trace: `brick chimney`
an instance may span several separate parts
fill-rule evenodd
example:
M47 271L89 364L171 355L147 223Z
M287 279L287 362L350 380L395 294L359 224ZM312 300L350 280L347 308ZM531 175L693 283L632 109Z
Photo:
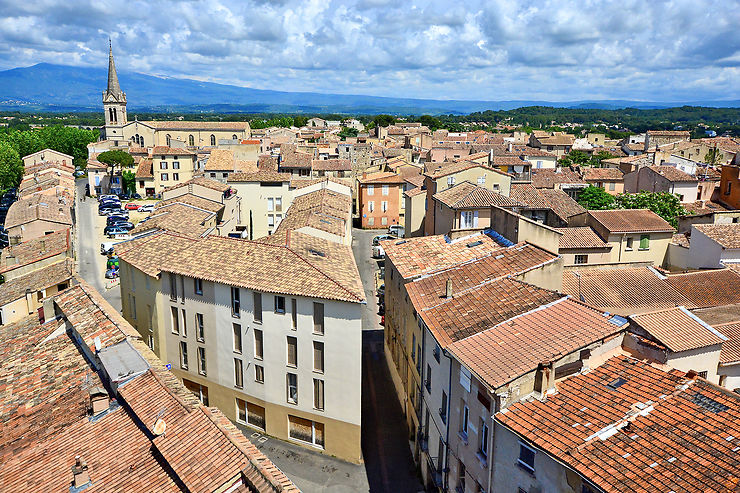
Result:
M80 488L90 483L90 480L88 472L88 467L85 461L84 461L79 455L75 457L75 465L71 468L73 476L73 484L74 488Z
M91 410L92 408L92 415L95 416L103 412L109 408L109 404L110 400L107 392L103 388L99 387L94 387L89 391Z
M452 298L453 294L452 285L452 281L451 279L447 279L445 287L445 298L448 298L446 299Z

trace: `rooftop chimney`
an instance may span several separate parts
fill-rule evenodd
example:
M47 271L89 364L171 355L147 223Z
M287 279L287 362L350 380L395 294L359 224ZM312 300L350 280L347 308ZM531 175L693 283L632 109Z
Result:
M447 279L445 289L445 298L452 298L453 293L452 290L452 281L451 279Z
M75 457L75 464L72 468L73 478L73 485L76 489L86 485L90 483L90 480L88 472L88 467L85 461L84 461L79 455Z
M107 392L103 388L99 387L94 387L89 391L92 415L95 416L101 413L109 408L109 397Z
M513 144L514 143L510 142L508 144L508 151L509 153L513 152Z

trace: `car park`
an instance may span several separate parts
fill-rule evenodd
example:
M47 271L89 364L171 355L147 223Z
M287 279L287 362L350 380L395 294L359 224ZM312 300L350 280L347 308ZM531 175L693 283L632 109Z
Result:
M125 209L130 210L137 210L141 207L140 205L135 203L130 202L125 205Z
M374 246L378 246L380 241L397 239L397 237L389 234L384 234L382 235L378 235L374 237L372 241L372 245Z

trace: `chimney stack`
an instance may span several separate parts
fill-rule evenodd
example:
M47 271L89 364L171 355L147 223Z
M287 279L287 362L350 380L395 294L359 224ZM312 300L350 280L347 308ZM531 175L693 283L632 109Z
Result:
M73 485L76 489L86 485L90 483L90 480L88 472L88 467L85 461L84 461L79 455L75 457L75 464L72 468L73 478Z
M109 408L109 397L107 392L103 388L99 387L93 387L89 392L90 398L90 402L92 411L92 415L95 416L103 412Z
M508 151L509 153L513 152L513 144L512 142L508 142Z
M452 292L452 281L451 279L447 279L445 289L445 298L452 298L453 293Z

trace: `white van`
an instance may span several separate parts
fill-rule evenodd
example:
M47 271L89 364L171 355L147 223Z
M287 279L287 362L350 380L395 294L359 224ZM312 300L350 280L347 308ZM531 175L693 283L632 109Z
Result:
M391 225L388 229L388 233L392 235L394 235L399 238L403 238L405 234L405 227L401 225Z

